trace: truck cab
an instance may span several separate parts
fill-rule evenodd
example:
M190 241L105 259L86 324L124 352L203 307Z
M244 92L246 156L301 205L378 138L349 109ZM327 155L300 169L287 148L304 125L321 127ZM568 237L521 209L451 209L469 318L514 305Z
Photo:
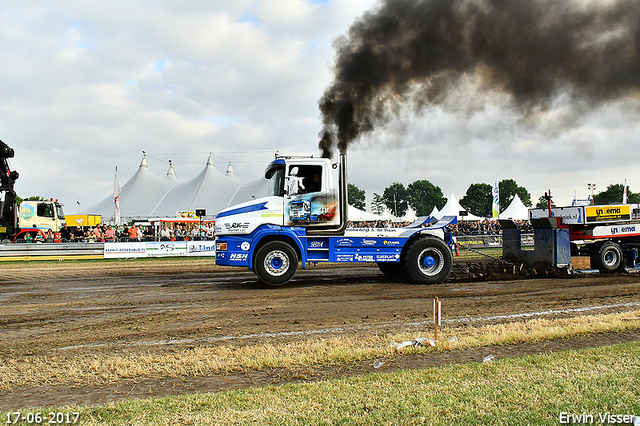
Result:
M46 230L51 229L55 232L59 231L65 222L65 218L62 204L56 200L51 199L47 201L38 201L28 200L21 202L19 210L19 221L18 225L20 229L35 229Z
M384 274L395 278L418 283L436 283L446 279L452 267L451 251L445 240L444 228L452 219L443 221L436 226L428 226L427 217L406 228L348 228L348 213L346 155L341 155L338 162L326 158L277 156L266 168L265 177L269 182L269 191L266 197L235 205L219 212L216 218L216 264L247 267L255 272L261 281L270 286L283 285L293 277L300 262L303 269L308 263L331 262L341 263L360 262L375 262Z

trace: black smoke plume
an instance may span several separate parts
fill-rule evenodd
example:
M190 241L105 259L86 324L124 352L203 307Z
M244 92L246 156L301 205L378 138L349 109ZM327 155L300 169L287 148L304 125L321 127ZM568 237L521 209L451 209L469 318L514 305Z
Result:
M348 33L336 41L335 79L319 102L324 126L319 147L328 158L336 146L341 153L361 134L372 130L377 123L384 122L401 103L410 102L418 108L439 103L464 75L479 77L479 91L500 91L509 94L513 105L524 114L547 109L558 95L565 94L590 106L601 105L610 100L637 95L640 84L640 0L384 0L376 10L369 12L351 26Z

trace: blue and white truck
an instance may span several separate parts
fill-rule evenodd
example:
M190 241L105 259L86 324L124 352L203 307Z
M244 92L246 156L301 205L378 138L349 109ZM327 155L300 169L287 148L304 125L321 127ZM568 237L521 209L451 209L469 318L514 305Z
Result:
M269 182L268 196L233 206L218 213L216 217L216 261L217 265L248 267L268 286L280 286L292 279L299 265L304 269L309 263L331 262L340 263L375 262L385 275L408 282L426 284L439 283L446 279L452 268L452 235L445 231L445 226L455 222L455 217L445 218L430 227L428 217L420 218L409 226L401 228L348 228L348 213L346 155L341 155L338 162L325 158L277 156L265 170L265 177Z

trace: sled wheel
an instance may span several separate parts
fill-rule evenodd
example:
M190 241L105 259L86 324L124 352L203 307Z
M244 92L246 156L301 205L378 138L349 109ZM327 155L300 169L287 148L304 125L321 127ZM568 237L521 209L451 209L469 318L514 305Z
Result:
M298 263L298 257L296 252L289 244L279 241L271 241L260 247L255 256L254 267L254 271L260 280L265 284L269 286L280 286L286 284L294 275L297 269Z
M607 242L601 246L596 255L595 262L599 269L611 272L619 269L622 263L623 256L621 247L617 244L612 242Z

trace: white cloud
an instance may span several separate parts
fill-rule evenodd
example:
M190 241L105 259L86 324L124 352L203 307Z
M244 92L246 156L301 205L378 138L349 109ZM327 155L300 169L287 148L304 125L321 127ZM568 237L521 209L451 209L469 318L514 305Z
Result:
M91 2L70 0L49 2L22 1L0 11L0 53L4 61L0 71L0 137L17 151L11 165L21 174L16 187L20 196L40 195L62 199L73 211L78 199L85 208L111 191L115 165L119 167L122 183L135 172L143 150L150 154L149 166L157 174L165 174L170 157L181 180L191 179L201 170L212 151L222 170L232 160L237 177L246 180L256 179L275 152L317 154L317 135L321 128L317 102L332 79L333 39L347 31L353 20L378 3L372 0L332 0L326 3L300 0L156 1L129 1ZM476 83L471 79L456 90L442 108L427 109L417 116L408 109L398 118L349 149L350 180L369 192L380 192L393 181L407 183L424 178L461 197L472 182L493 182L494 177L512 178L529 189L535 199L549 188L566 203L575 189L586 193L586 182L596 182L602 186L628 178L632 190L640 191L640 175L632 159L640 144L636 101L619 102L576 117L566 113L566 100L559 99L553 110L527 121L508 108L505 95L476 96L467 92Z

